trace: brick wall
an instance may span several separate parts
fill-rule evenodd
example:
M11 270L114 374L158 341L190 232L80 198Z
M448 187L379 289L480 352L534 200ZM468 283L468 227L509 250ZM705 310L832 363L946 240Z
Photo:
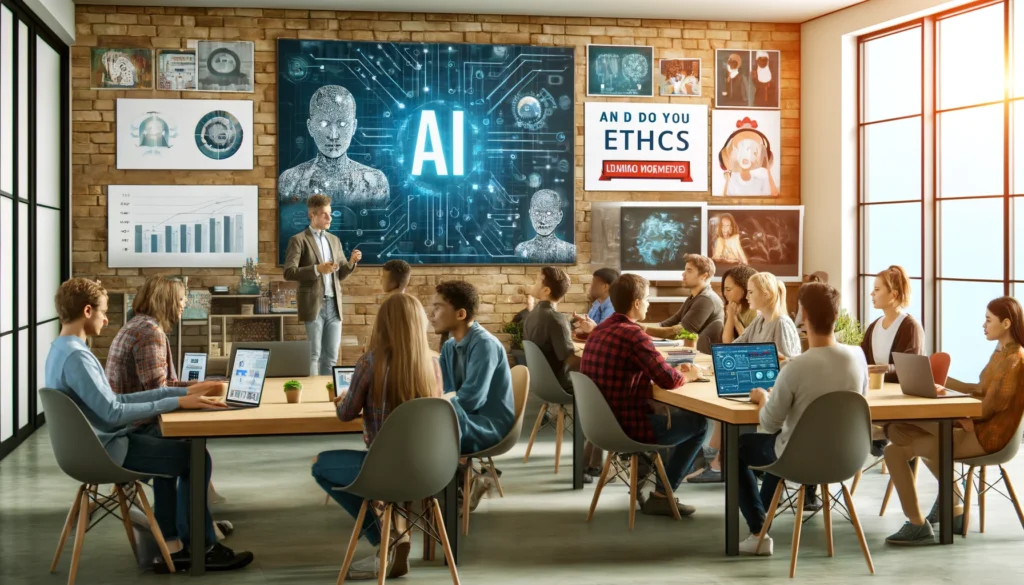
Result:
M277 38L528 44L567 46L576 48L576 241L579 264L568 268L574 283L562 307L566 311L586 309L586 289L595 266L590 265L590 206L592 201L653 201L710 200L709 194L584 192L583 187L583 104L586 98L586 45L592 43L654 45L656 58L702 58L703 103L713 106L714 48L780 49L782 60L782 195L778 200L715 198L717 204L799 204L800 159L799 152L799 25L708 21L349 12L293 10L94 6L76 5L76 44L72 49L72 255L74 275L97 277L112 291L132 290L151 274L185 274L191 286L237 285L240 269L109 269L106 260L107 184L255 184L259 185L260 258L276 259L276 247L276 120ZM118 171L115 162L115 98L254 99L255 168L251 171L175 171ZM251 40L255 42L256 93L252 94L214 94L195 92L90 90L89 74L90 46L185 48L187 39ZM536 270L529 267L414 267L411 292L428 301L438 280L464 279L479 287L484 304L478 321L494 331L522 308L521 286L533 283ZM345 334L367 337L378 300L379 268L362 268L346 281ZM198 350L206 343L206 328L187 328L184 346ZM302 338L305 330L294 318L288 318L287 338ZM101 356L117 330L114 325L94 345ZM260 268L265 280L281 278L281 267L263 264ZM671 99L658 97L627 100L643 102L665 102ZM652 311L667 311L669 307L655 305ZM674 98L687 103L697 102L692 98Z

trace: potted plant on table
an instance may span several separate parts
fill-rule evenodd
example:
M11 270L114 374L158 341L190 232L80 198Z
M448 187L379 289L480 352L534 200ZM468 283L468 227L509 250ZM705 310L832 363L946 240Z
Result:
M326 387L330 400L333 401L337 398L335 386L333 382L327 382Z
M284 383L284 389L288 403L299 403L301 400L301 396L302 384L296 380L290 380Z
M697 343L698 335L694 333L690 332L685 329L681 329L676 336L676 340L682 340L684 347L695 348Z

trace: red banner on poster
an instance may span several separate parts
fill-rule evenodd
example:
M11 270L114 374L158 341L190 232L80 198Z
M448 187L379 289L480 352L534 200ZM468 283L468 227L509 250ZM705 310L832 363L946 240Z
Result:
M682 182L692 182L689 161L637 161L605 160L602 164L602 173L598 180L605 181L616 179L649 179L678 180Z

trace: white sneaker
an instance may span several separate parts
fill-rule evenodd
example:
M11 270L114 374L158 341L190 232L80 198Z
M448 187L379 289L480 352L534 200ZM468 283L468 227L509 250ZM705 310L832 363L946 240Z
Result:
M348 572L347 579L352 580L370 580L377 579L380 567L379 562L379 548L374 554L354 562L350 567ZM387 571L390 572L394 562L394 549L389 549Z
M771 556L773 553L773 541L771 537L766 534L758 552L757 548L759 537L757 534L750 534L747 538L739 543L739 551L741 555Z

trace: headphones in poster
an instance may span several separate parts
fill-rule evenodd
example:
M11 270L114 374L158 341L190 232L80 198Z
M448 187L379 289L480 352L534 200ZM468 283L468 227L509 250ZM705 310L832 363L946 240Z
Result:
M730 150L730 146L734 138L738 135L745 132L756 134L761 140L766 155L766 159L769 167L773 164L774 155L771 149L769 141L765 135L757 129L757 122L746 117L736 123L737 129L728 137L719 153L718 158L720 166L722 170L729 170L724 160L724 155L727 150Z

